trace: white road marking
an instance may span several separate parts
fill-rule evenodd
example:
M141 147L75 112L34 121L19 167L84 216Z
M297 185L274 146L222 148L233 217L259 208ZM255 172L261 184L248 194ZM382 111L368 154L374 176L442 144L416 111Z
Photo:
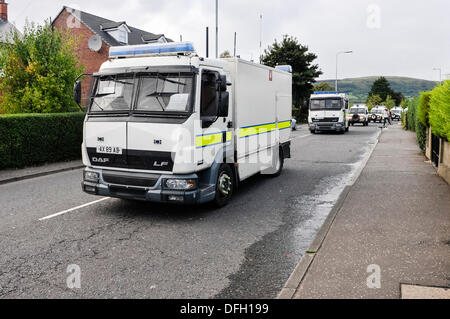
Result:
M38 220L41 221L47 220L49 219L60 216L64 214L72 212L77 210L83 208L99 203L107 200L111 198L108 197L107 198L103 198L99 200L94 201L89 203L78 206L70 209L59 212L58 213L47 216L40 219Z

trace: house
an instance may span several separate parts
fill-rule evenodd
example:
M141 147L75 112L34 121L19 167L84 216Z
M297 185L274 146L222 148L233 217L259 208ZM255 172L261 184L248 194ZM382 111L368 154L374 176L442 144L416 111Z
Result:
M77 50L77 54L80 59L81 64L85 66L85 73L94 73L98 71L100 67L109 58L109 48L116 46L133 45L160 42L173 42L162 34L155 34L135 28L129 25L124 21L117 22L110 20L68 7L65 5L52 22L52 27L62 30L68 30L77 37L81 35L81 41L78 46ZM83 82L83 98L87 99L90 84L88 80Z
M8 21L8 3L5 2L5 0L0 0L0 43L3 43L11 41L11 37L14 32L21 34L19 30L12 24Z

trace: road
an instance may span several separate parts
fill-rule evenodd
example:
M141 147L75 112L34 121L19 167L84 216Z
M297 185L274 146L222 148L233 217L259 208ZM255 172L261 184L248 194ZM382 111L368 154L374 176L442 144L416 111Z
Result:
M80 185L82 170L71 171L0 186L0 298L275 298L314 237L340 193L358 169L375 142L380 130L376 124L368 127L353 127L347 135L327 134L311 135L304 126L293 134L292 159L287 161L282 176L275 179L258 175L244 183L229 206L216 210L206 206L188 207L159 205L111 199L107 199L84 207L79 206L102 199L82 193ZM67 289L67 267L74 264L81 268L81 289ZM40 219L66 210L70 211L45 220Z

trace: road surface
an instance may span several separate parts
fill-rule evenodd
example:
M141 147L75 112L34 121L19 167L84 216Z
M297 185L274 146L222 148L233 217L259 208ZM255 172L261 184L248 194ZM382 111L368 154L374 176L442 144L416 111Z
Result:
M376 124L368 127L353 127L347 135L329 134L311 135L304 125L292 136L292 159L287 161L282 176L275 179L264 176L257 176L245 182L227 207L215 210L207 206L188 207L159 205L95 197L81 192L82 170L71 171L0 186L0 298L275 298L311 242L343 188L357 170L375 142L380 130ZM81 289L68 289L67 282L69 265L78 265L81 271Z

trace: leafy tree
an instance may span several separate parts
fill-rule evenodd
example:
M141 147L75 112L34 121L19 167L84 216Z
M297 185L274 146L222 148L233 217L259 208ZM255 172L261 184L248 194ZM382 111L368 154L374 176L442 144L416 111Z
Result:
M380 96L375 94L376 95L370 95L367 101L367 106L369 110L370 110L375 107L380 105L383 101L381 97Z
M383 102L384 101L385 101L388 95L391 95L393 91L392 90L389 83L385 77L379 77L374 83L369 93L369 96L376 95L380 96Z
M336 89L328 84L329 83L324 82L320 82L322 83L315 84L313 90L316 92L328 92L333 91Z
M227 50L225 51L224 52L220 54L220 58L230 58L232 57L229 51Z
M374 95L379 95L383 101L386 101L387 97L390 96L390 98L394 100L395 105L394 106L400 105L404 99L404 95L400 92L396 92L392 89L388 80L384 77L379 77L373 84L369 93L369 96Z
M277 65L288 65L292 66L293 72L293 106L300 109L298 117L301 121L307 119L308 109L307 102L313 90L313 84L316 78L322 74L317 64L313 64L317 57L316 54L309 52L309 48L299 43L299 42L295 37L284 35L281 42L275 41L264 53L262 60L263 64L274 67Z
M395 106L400 106L404 100L405 98L403 94L404 93L398 92L393 91L391 94L392 98L395 102Z
M10 35L13 44L5 44L0 47L0 89L2 93L0 108L3 113L58 113L76 110L76 105L73 99L73 85L76 78L84 68L76 66L79 62L76 56L75 50L78 41L68 33L57 30L53 31L50 25L47 21L44 25L27 24L22 37L15 33Z
M394 101L390 95L388 95L384 103L385 106L389 109L391 109L395 107L396 105L395 101Z

